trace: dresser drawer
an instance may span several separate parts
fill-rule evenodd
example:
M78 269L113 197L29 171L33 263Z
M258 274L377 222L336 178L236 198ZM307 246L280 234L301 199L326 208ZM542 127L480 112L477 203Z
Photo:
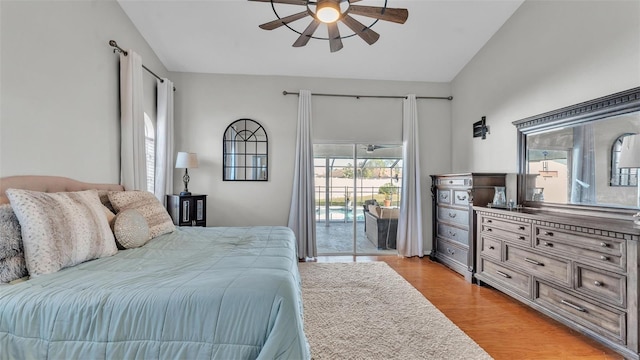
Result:
M444 177L446 178L439 178L436 180L436 184L439 185L443 186L456 187L467 186L471 185L471 179L469 178L448 178Z
M438 204L452 204L452 191L449 189L438 189L437 192L437 200Z
M478 272L487 277L489 277L496 282L527 298L531 299L531 276L519 272L511 269L506 268L494 262L487 259L481 259L480 262Z
M501 259L501 241L493 238L481 235L479 243L479 247L481 256L491 258L500 261Z
M491 228L495 231L499 229L505 231L516 234L525 236L530 237L531 233L531 224L527 223L523 223L506 220L482 216L482 226L487 225L486 226Z
M505 243L504 263L521 268L542 279L558 282L567 286L571 286L571 271L570 262L566 260L562 260L550 257L545 255L520 248Z
M439 257L445 257L454 260L467 267L468 261L468 249L460 246L455 243L439 237L437 239L437 252Z
M584 326L614 341L622 344L626 344L626 316L624 312L613 309L614 308L600 306L574 296L564 291L550 285L536 281L534 292L534 301L556 313Z
M608 268L614 270L618 270L625 271L626 267L625 246L625 242L615 239L602 237L584 236L577 233L568 233L549 228L541 227L535 227L535 232L534 247L546 252L555 253L562 253L569 254L573 257L577 257L581 261L590 263L598 267Z
M447 207L438 207L437 214L438 220L449 223L461 225L468 229L469 223L469 210L463 210L455 209Z
M469 230L463 229L442 223L438 223L437 230L437 235L445 238L462 244L468 246L469 244Z
M520 244L523 246L530 246L531 242L530 234L524 234L519 232L515 232L504 230L500 228L495 227L483 223L481 226L481 230L482 234L498 237L505 240Z
M453 201L454 205L464 206L468 206L469 204L469 195L467 191L465 190L454 190L453 193Z
M622 307L626 307L626 276L584 266L576 263L575 289L579 292L593 297L599 300L605 301L614 305Z

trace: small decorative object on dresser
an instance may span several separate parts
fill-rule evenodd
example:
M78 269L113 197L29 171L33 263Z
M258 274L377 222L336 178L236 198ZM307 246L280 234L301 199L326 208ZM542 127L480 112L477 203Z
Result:
M167 209L175 225L180 226L206 226L206 199L207 195L174 195L166 195Z
M431 175L432 181L433 214L432 223L433 242L430 257L441 262L464 276L467 281L472 282L475 269L474 251L475 243L475 227L472 204L487 204L493 201L495 187L499 186L504 188L506 180L506 173L464 173L459 174Z

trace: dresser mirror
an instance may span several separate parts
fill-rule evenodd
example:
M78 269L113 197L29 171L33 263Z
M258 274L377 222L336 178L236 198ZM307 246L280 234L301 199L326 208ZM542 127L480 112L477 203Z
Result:
M614 212L620 210L640 208L640 196L638 182L638 168L619 168L618 161L625 137L640 133L640 88L635 88L630 90L517 121L513 123L518 130L519 164L518 193L519 203L532 207L579 208L594 208L601 212L605 207Z

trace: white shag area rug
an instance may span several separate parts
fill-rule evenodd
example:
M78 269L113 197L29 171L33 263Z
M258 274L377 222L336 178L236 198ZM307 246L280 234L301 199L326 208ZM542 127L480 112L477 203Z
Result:
M305 331L311 348L312 359L471 359L475 360L492 359L485 351L454 324L416 289L384 262L365 262L361 263L299 263L302 280Z

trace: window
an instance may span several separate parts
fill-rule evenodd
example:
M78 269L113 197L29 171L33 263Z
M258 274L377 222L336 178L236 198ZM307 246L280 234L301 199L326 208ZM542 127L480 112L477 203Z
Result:
M637 186L638 178L638 169L634 168L618 168L620 154L623 140L626 136L635 135L631 133L625 133L617 138L612 145L611 158L611 173L610 186L624 186L633 187Z
M144 114L145 130L145 148L146 158L147 180L147 190L154 193L155 177L155 131L153 123L147 113Z

